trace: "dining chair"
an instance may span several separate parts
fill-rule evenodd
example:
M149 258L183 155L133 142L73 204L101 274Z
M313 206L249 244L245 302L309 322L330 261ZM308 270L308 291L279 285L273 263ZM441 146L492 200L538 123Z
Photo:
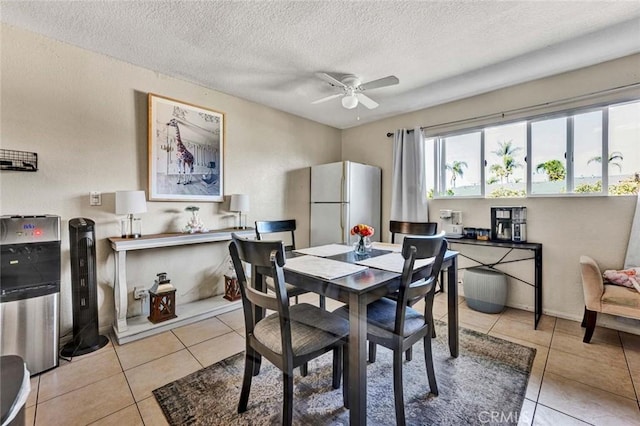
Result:
M433 326L432 312L436 281L447 249L447 244L443 233L434 236L414 237L404 237L402 255L404 261L398 300L396 301L386 298L381 298L367 306L367 339L371 342L385 347L393 351L393 379L395 402L396 420L398 425L405 425L404 402L402 380L403 353L421 339L423 340L425 361L429 386L431 393L438 396L437 382L434 369L431 344L431 330ZM414 280L414 261L434 257L431 267L424 279ZM425 299L425 310L421 313L409 306L409 301ZM333 311L348 319L349 311L348 305Z
M395 238L396 234L401 234L419 236L429 236L437 234L438 222L419 222L397 221L392 220L389 225L391 234L391 243L395 245ZM369 344L369 362L375 362L376 354L375 344L371 342ZM406 352L406 361L412 361L412 348L409 348ZM436 289L436 293L442 290L441 289L443 278L442 273L439 280L440 290ZM388 297L397 300L399 294L395 293L386 297ZM432 338L436 338L435 328L432 328ZM417 300L413 302L413 304L417 303Z
M295 237L296 223L295 219L288 220L264 221L255 221L256 236L257 240L263 240L263 236L266 234L289 234L290 244L285 245L285 251L292 251L296 249ZM298 302L298 296L309 292L290 284L285 284L289 298L294 297L296 305ZM319 295L319 301L321 309L326 309L326 299L324 295ZM267 279L267 285L270 290L274 291L273 281Z
M435 235L437 232L438 222L418 222L396 221L391 220L389 224L391 235L391 243L395 245L395 235L400 234L415 235L422 236Z
M285 249L282 241L258 241L241 238L234 233L229 248L230 253L240 285L246 333L245 369L238 408L238 413L246 412L253 376L258 374L262 355L283 372L283 394L282 425L292 424L293 402L293 369L329 351L333 351L333 372L332 385L334 389L339 389L343 362L345 370L343 392L344 404L348 409L347 386L347 370L348 351L347 344L349 328L349 321L337 315L307 303L302 303L289 306L284 280ZM275 285L275 294L266 292L262 283L258 281L260 276L271 276ZM251 268L250 283L244 268ZM266 310L275 312L265 317Z
M395 238L396 234L400 234L420 236L426 236L437 234L438 222L418 222L396 221L390 221L391 243L395 245ZM443 275L442 274L439 281L440 289L435 291L438 292L442 290Z

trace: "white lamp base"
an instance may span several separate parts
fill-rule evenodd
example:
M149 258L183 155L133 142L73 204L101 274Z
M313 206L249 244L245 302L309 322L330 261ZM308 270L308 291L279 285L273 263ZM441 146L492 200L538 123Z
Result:
M236 227L235 225L233 229L237 229L242 230L247 229L247 228L246 224L243 224L243 216L241 212L238 212L238 223Z
M128 238L132 239L141 237L141 218L134 218L133 214L129 214L126 218L121 220L121 234L122 238Z

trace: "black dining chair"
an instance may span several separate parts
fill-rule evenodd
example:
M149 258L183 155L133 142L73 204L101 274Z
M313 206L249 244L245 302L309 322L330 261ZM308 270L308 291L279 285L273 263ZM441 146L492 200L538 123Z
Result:
M435 235L437 232L438 222L418 222L396 221L391 220L389 224L391 235L391 243L395 243L395 238L396 234L402 234L424 236Z
M395 245L395 240L396 234L412 235L417 236L428 236L437 234L438 226L438 222L419 222L397 221L390 221L391 243ZM439 282L440 286L440 290L437 289L436 292L441 291L441 287L443 280L441 275Z
M421 339L423 340L426 369L431 393L438 396L438 391L433 362L431 343L431 330L434 326L432 316L433 301L436 280L440 271L447 248L447 244L443 233L434 236L414 237L404 237L402 255L404 261L399 294L397 301L386 298L381 298L367 306L367 339L374 344L383 346L393 351L393 373L396 419L398 425L405 425L404 402L402 380L403 353L410 348ZM422 274L418 277L414 277L414 262L418 259L435 258L426 275ZM421 313L409 306L411 301L425 299L425 310ZM349 307L345 306L333 311L347 319L349 314Z
M245 239L233 234L229 249L239 282L242 298L246 332L246 345L244 377L238 407L239 414L247 410L250 391L253 376L258 374L262 355L283 372L283 396L282 425L291 425L293 409L293 369L329 351L333 351L333 389L339 389L343 365L348 359L347 343L349 328L348 320L310 304L304 303L289 306L284 280L285 249L282 241L260 241ZM264 276L271 276L275 285L275 294L266 292L262 282ZM343 392L345 407L348 407L347 388L347 368L345 368ZM251 282L248 281L244 267L252 269ZM266 310L275 311L264 318Z
M395 244L395 238L396 234L400 234L418 236L429 236L436 235L438 226L438 222L419 222L397 221L390 221L391 243ZM376 348L374 342L369 342L369 362L375 362L376 356ZM406 352L406 361L412 361L412 348L409 348ZM397 300L399 294L396 293L386 296L394 300ZM432 328L432 338L436 338L435 328ZM420 300L409 301L411 307ZM441 273L439 282L441 288L443 277ZM437 287L436 285L436 293L440 291Z
M279 234L282 236L288 234L291 243L285 246L285 251L292 251L296 249L295 237L296 225L295 219L291 219L289 220L261 221L255 221L256 236L257 240L263 240L263 236L267 234ZM295 297L295 303L298 303L298 296L309 292L290 284L285 284L289 298ZM319 301L321 309L326 309L326 297L320 294ZM267 279L267 285L270 290L274 291L273 281Z

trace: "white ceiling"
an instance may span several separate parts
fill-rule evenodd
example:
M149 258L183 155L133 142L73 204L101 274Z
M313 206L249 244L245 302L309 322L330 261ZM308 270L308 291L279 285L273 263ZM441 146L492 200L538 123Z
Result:
M1 0L0 18L3 22L171 76L188 80L210 88L338 128L347 128L384 118L640 52L640 1L632 1L226 1L11 1ZM317 72L357 75L365 82L391 75L399 77L399 85L365 92L381 106L371 111L361 106L351 110L343 109L339 98L313 106L310 102L334 93L336 89L315 76ZM211 106L224 112L224 105Z

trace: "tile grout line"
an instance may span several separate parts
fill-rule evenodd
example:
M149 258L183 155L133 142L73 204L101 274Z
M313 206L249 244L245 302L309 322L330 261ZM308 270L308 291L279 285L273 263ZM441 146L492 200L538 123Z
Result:
M144 417L141 412L139 404L144 401L145 401L150 398L155 400L155 395L154 397L153 392L151 396L136 402L135 404L142 420L144 426L147 426L147 422L146 422ZM162 414L166 421L166 417L164 417L164 413L161 407L159 407ZM148 426L152 426L150 423Z
M37 405L41 405L49 402L61 397L88 387L98 383L112 378L122 373L126 381L127 380L126 376L123 371L121 371L105 377L97 381L93 382L72 390L59 394L52 398L46 400L41 403L39 403L34 407L36 407L36 411L34 415L34 425L36 424L37 410ZM110 415L121 410L117 410L107 415ZM132 394L132 398L135 404L135 399ZM128 380L127 383L128 386Z
M618 394L599 387L592 384L586 383L583 382L574 378L567 377L557 372L551 372L555 375L561 377L566 380L572 381L581 385L589 387L601 392L604 392L619 398L623 398L627 400L634 401L637 405L639 401L635 398L632 398L627 396ZM546 365L545 367L545 373L546 371ZM635 387L634 392L635 394Z
M115 349L115 345L114 348L114 352L115 352L123 374L131 395L133 402L135 405L139 415L142 420L142 421L144 425L144 420L141 412L132 390L131 385L123 367L118 353Z
M640 390L639 392L640 383L636 384L636 382L633 377L633 375L631 371L631 368L622 336L621 337L620 332L618 332L618 336L620 340L623 351L623 353L627 367L629 373L636 397L636 402L638 406L639 410L640 408Z
M541 403L536 404L557 412L574 419L589 425L594 426L594 424L589 422L585 420L566 413L554 408Z
M198 371L205 368L201 361L200 361L190 349L190 347L186 347L186 349L190 355L194 358L200 367L197 371ZM193 373L188 373L191 374ZM184 375L183 377L185 377Z
M37 409L39 398L39 392L40 382L41 384L40 376L38 376L36 396L36 401L34 404L34 409L33 424L30 426L35 426L36 424L38 410Z
M133 391L126 372L131 370L158 360L170 355L175 354L185 349L194 359L200 367L197 371L205 367L190 349L190 347L199 344L217 337L220 337L235 332L229 325L220 320L225 326L229 327L230 331L221 335L202 341L188 347L172 330L168 330L178 341L183 347L177 350L168 353L160 357L152 359L137 365L131 367L125 370L122 365L118 352L114 346L114 352L115 352L123 374L124 374L128 386L141 417L142 419L142 414L139 408L138 403L145 400L137 401L133 395ZM155 398L152 392L150 397L151 398Z
M168 330L180 343L184 347L177 350L166 354L160 357L156 358L150 360L135 366L131 367L125 371L123 368L123 373L124 375L133 398L135 404L142 419L142 414L138 406L138 403L148 398L137 401L130 384L126 372L144 365L154 362L163 358L177 353L183 350L187 350L188 353L195 359L198 364L202 366L202 365L189 349L179 338L172 330ZM150 398L155 398L152 390Z
M228 334L234 331L236 331L235 330L226 324L222 323L230 330L221 334L207 338L201 341L199 341L190 345L187 345L187 343L183 341L174 333L173 333L174 335L180 342L186 348L192 347L214 339ZM173 330L169 331L173 332Z
M68 394L72 392L74 392L92 385L111 378L121 373L125 374L123 373L125 372L121 371L105 377L101 379L91 383L88 383L84 385L74 389L64 392L46 400L37 403L37 405L41 405ZM39 398L36 399L39 401Z
M614 396L623 398L628 399L632 399L627 397L619 395L589 384L583 383L577 380L563 376L563 375L554 372L554 374L567 380L575 382L580 384L597 390L601 392L605 392ZM545 407L561 413L565 415L570 417L575 418L585 423L590 424L588 421L581 419L559 410L555 408L549 407L536 401L538 405L539 404ZM547 369L547 364L551 351L551 345L549 349L543 372L543 376L541 379L541 384L537 400L539 397L541 392L545 374ZM566 334L556 329L557 325L557 317L556 319L551 342L553 342L553 338L557 330L559 333ZM635 402L638 404L638 400L636 398Z
M557 324L557 317L554 322L551 338L549 342L549 346L547 349L547 354L544 360L544 364L541 378L540 379L540 386L537 393L536 400L536 404L540 403L539 402L541 392L544 381L545 373L546 375L548 363L551 352L551 346L556 332ZM565 414L567 413L562 413Z
M231 329L231 331L215 337L194 344L186 348L189 352L191 354L201 367L200 369L205 369L203 368L209 367L203 365L193 352L191 352L190 348L197 345L213 339L225 336L231 334L237 334L244 339L246 338L236 330L235 329Z
M536 393L536 397L535 401L534 412L531 421L531 425L533 425L536 413L538 409L538 405L544 405L539 402L540 397L544 381L544 377L546 372L549 355L551 350L551 346L556 329L557 323L557 317L555 322L554 320L554 327L553 327L551 339L549 343L549 347L547 349L547 355L545 358L539 387ZM534 321L535 324L535 318ZM567 413L562 413L565 414Z
M147 423L146 423L142 413L140 409L139 404L136 400L135 403L136 409L139 415L143 425L146 426ZM134 399L135 401L135 398Z
M179 343L184 347L181 348L165 354L156 358L151 359L139 364L137 364L126 369L123 368L121 363L121 367L124 373L140 366L145 365L163 358L167 356L172 355L181 351L187 348L185 344L179 339L178 338ZM118 360L120 361L120 359L118 356ZM116 354L117 356L117 352L116 350Z
M121 408L113 412L106 415L91 422L86 424L88 426L96 423L108 417L126 409L134 405L136 405L136 409L137 409L137 405L134 399L134 402L131 404Z
M41 402L39 393L42 382L42 375L38 375L38 381L36 395L36 401L34 405L34 412L33 425L35 425L37 421L38 409L38 405L48 402L72 392L86 387L90 385L112 377L120 373L116 373L95 382L89 383L84 386L62 393ZM65 366L72 366L72 361L68 361ZM111 347L115 354L115 349L112 345ZM83 359L79 362L84 361ZM86 358L86 360L90 358Z

